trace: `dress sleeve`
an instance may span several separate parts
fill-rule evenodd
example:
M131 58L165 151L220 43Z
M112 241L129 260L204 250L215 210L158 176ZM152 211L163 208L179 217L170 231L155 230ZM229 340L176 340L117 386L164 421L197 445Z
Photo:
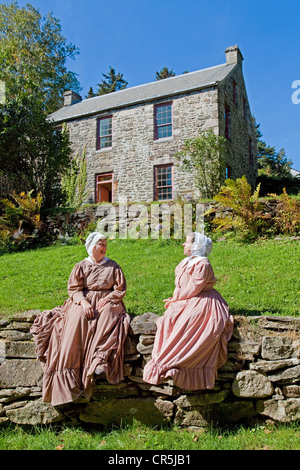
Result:
M182 300L189 299L195 296L201 292L208 283L215 279L212 267L209 263L201 263L201 262L192 266L189 271L189 275L188 280L185 284L180 287L176 288L173 295L173 300Z
M84 277L81 266L77 264L78 265L75 265L70 275L68 283L68 290L69 296L75 304L76 304L80 305L81 301L85 299L85 296L83 292L84 288Z
M113 291L108 294L105 298L106 299L114 303L115 303L123 299L126 293L127 287L126 280L123 272L120 266L116 266L114 276L114 280Z

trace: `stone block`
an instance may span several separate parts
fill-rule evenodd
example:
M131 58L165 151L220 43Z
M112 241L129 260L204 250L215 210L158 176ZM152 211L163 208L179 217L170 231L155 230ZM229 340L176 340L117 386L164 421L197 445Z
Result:
M28 322L32 323L35 319L37 315L41 313L41 310L37 309L29 310L27 311L14 314L12 318L15 322Z
M157 329L156 324L156 322L159 317L157 314L151 312L147 312L140 316L137 316L132 319L130 328L133 334L147 334L147 335L151 334L155 335Z
M25 387L36 386L41 384L42 380L43 371L41 365L38 361L34 360L26 359L9 359L0 365L0 388Z
M30 425L49 424L58 422L63 419L63 415L49 403L43 403L41 399L33 401L23 402L24 406L20 406L15 408L6 409L6 416L14 423L24 425Z
M242 397L257 398L270 396L274 393L274 389L272 384L268 378L264 375L255 371L247 370L249 371L243 371L238 373L232 385L232 391L235 396Z
M267 400L258 400L256 407L257 412L274 420L282 423L295 421L300 419L300 398L289 398L286 400L277 400L273 399Z
M256 362L249 364L250 370L255 370L266 373L284 368L291 367L300 364L300 360L295 358L290 358L288 359L276 360L272 361L264 360L259 360Z
M282 389L283 394L288 398L300 398L300 385L286 385L288 386L283 386Z
M283 384L290 383L296 383L300 381L300 365L296 365L298 366L288 368L275 374L272 374L268 376L271 381Z
M138 398L110 399L106 400L89 402L79 416L80 420L87 423L96 423L108 426L112 424L120 425L120 423L131 423L135 420L148 426L167 424L168 420L161 410L156 405L156 399L151 397L143 398Z
M29 358L36 359L35 347L35 343L33 342L17 341L12 341L8 342L5 342L5 357L10 358Z
M298 351L299 353L299 341L297 344L292 337L278 336L268 336L263 338L262 343L262 350L261 355L263 359L273 360L290 358Z

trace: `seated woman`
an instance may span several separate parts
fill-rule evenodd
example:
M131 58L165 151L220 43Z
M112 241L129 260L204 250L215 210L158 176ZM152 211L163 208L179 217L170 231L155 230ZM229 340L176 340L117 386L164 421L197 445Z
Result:
M41 361L44 370L43 381L43 401L58 405L73 401L82 395L89 399L93 393L94 385L94 375L105 373L109 382L114 384L123 379L123 347L130 323L130 318L126 311L123 301L126 291L126 281L122 270L118 264L105 256L107 249L107 237L97 232L89 234L85 245L89 256L74 266L69 278L68 287L69 297L62 306L56 307L50 311L45 311L37 316L31 328L31 332L35 341L37 357Z
M157 320L157 330L151 359L144 368L143 381L153 384L158 384L171 377L177 387L188 390L209 389L214 387L217 371L227 360L227 343L232 335L233 327L233 319L229 312L228 304L213 287L217 280L214 276L212 267L207 257L213 248L211 239L199 233L195 232L187 236L184 246L184 253L187 257L180 262L175 271L175 289L172 297L164 301L166 309L165 315Z

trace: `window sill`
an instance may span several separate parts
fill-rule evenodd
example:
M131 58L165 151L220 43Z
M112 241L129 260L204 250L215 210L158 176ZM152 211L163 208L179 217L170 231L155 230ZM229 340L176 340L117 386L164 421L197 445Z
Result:
M112 147L105 147L107 148L97 149L96 148L96 153L103 153L108 152L112 150Z
M154 139L154 143L166 142L171 141L173 140L173 136L171 137L162 138L158 139Z

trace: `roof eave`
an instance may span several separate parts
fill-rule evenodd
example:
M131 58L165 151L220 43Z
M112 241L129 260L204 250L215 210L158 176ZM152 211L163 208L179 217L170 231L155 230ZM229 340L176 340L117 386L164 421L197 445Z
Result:
M48 120L52 120L56 123L61 123L74 120L81 118L84 118L96 115L100 115L102 113L112 111L117 109L121 109L149 102L153 102L158 101L165 98L172 97L201 90L216 87L221 81L215 81L210 83L209 83L179 91L175 91L163 94L132 101L107 108L100 109L93 111L84 113L80 113L68 117L56 119L50 118L57 112L55 112L48 116Z

